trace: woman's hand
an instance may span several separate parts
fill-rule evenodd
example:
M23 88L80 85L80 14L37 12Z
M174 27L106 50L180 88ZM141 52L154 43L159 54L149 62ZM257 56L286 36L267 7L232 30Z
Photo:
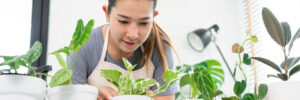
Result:
M98 89L99 93L98 94L98 99L96 100L110 100L112 97L117 96L117 92L112 88L105 86L99 86Z

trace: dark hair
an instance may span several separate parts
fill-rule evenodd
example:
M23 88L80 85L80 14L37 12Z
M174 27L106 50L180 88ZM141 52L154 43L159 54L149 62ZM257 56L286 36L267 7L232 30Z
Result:
M153 21L153 26L150 34L146 41L143 43L144 47L144 51L142 55L142 59L140 61L141 64L145 63L146 65L147 77L148 75L148 62L151 60L154 49L158 49L157 50L160 56L161 60L163 64L164 74L167 70L168 69L168 65L165 50L164 44L166 44L170 46L172 48L176 55L181 65L182 65L182 63L180 59L178 54L175 49L172 42L166 33L154 22ZM107 0L109 1L108 6L108 12L110 15L111 8L115 6L116 6L116 1L118 0ZM155 11L157 0L150 0L148 1L153 1L153 10L155 13Z
M110 14L112 7L115 7L116 5L116 1L118 0L108 0L108 13ZM150 0L148 1L153 1L153 10L155 14L155 12L157 2L157 0Z

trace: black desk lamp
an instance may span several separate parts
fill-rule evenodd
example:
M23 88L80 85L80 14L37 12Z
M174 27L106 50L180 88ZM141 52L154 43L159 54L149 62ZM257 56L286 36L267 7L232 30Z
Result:
M219 47L216 43L216 34L219 29L218 24L217 26L216 24L211 27L207 29L198 29L192 32L188 33L187 37L189 45L196 51L198 52L202 52L208 44L212 41L215 45L222 58L226 65L233 79L234 80L235 80L232 72L228 64L221 51Z

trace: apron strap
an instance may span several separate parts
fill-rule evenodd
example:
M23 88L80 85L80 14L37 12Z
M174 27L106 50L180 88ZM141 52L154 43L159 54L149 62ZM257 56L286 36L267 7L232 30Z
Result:
M110 27L108 27L105 35L104 43L102 52L101 56L100 61L104 61L106 55L108 42L109 33Z

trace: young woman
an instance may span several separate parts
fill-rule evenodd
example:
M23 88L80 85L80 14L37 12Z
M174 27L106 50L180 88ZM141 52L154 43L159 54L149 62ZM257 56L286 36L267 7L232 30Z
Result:
M122 61L122 57L126 58L133 64L138 64L133 70L133 75L134 79L145 78L153 78L162 84L164 83L163 80L164 72L169 68L174 68L171 48L177 54L173 47L170 39L165 32L164 33L158 25L154 22L154 18L159 13L155 10L156 6L157 0L108 0L108 5L103 6L103 9L106 15L106 19L109 24L93 29L89 41L81 48L77 59L76 66L73 73L73 84L89 84L98 87L99 93L99 100L107 100L117 95L116 88L103 77L101 76L100 69L115 69L123 73L123 76L127 71ZM161 93L154 97L155 100L175 100L175 92L179 92L179 86L177 81L172 86L168 87L167 92ZM77 53L73 52L70 57L69 62L71 68ZM154 86L149 89L153 91L158 87Z

